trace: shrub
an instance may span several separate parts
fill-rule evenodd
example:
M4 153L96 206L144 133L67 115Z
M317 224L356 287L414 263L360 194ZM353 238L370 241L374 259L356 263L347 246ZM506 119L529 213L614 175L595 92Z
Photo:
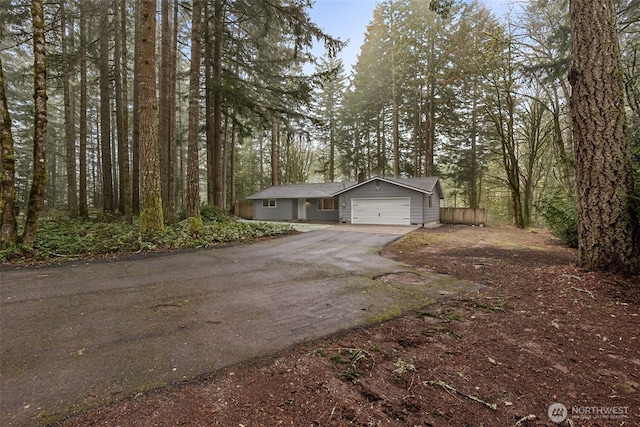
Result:
M543 199L538 206L539 211L549 227L550 231L556 236L560 238L566 245L573 248L577 248L578 244L578 220L577 201L574 197L568 198L564 198L557 196L549 198Z
M200 208L200 214L203 221L207 222L223 222L221 223L232 221L233 219L232 217L219 207L207 204L202 204Z

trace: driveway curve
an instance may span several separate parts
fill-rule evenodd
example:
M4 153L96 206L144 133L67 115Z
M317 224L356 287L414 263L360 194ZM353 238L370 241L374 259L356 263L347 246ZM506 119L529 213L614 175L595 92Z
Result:
M62 414L214 371L248 359L272 353L307 339L315 339L345 329L385 319L409 308L425 305L439 296L473 289L475 285L447 277L412 271L410 267L382 257L378 254L382 247L413 229L409 227L331 227L258 243L168 255L103 262L66 264L60 267L0 271L0 424L6 426L44 424ZM413 280L401 280L410 273Z

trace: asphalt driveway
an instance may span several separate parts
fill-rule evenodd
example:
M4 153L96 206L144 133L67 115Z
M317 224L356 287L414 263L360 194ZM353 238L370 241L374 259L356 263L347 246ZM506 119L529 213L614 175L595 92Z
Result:
M283 238L256 243L187 253L103 262L69 264L59 267L0 271L0 425L7 426L42 424L61 413L102 403L203 374L255 357L269 354L299 342L387 318L404 310L423 305L440 296L472 289L475 285L446 277L411 271L410 267L378 256L381 247L414 228L333 226Z

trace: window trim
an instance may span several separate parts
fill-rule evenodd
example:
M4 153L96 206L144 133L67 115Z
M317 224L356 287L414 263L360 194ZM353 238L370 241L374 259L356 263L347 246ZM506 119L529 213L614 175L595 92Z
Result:
M317 202L317 210L320 211L337 211L338 209L338 201L336 197L332 197L334 198L319 198ZM331 200L331 205L332 205L331 209L329 209L325 208L325 201L329 201L327 200Z

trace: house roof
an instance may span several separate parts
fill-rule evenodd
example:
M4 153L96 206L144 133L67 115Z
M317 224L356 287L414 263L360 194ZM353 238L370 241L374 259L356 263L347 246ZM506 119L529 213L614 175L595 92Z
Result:
M433 177L403 178L385 178L376 176L368 179L351 187L339 190L333 194L335 196L351 190L360 186L365 185L373 181L378 180L390 183L416 191L431 195L436 188L440 198L444 199L444 194L441 187L439 177Z
M334 193L348 187L354 186L357 182L346 182L342 183L319 183L293 184L273 186L247 197L247 199L267 199L290 198L325 198L332 197Z
M372 177L361 183L354 182L334 183L324 183L294 184L273 186L247 197L249 199L271 199L294 198L324 198L333 197L378 179L379 180L427 194L432 194L435 188L437 190L440 198L444 198L440 182L438 177L406 178L392 178Z

